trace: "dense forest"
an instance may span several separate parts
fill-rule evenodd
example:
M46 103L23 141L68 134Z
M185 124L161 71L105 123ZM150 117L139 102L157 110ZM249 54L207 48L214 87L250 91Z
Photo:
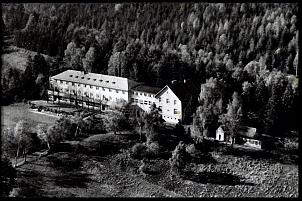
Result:
M256 126L268 134L274 134L297 129L298 79L298 5L281 3L219 3L215 4L207 3L130 3L114 4L110 3L95 4L2 4L2 20L4 33L14 37L14 45L57 58L56 68L51 68L47 74L53 75L66 69L74 69L119 76L127 77L151 86L162 87L174 80L190 79L201 89L199 96L199 104L195 113L193 123L204 135L211 135L219 124L231 123L230 119L239 121L243 124ZM43 60L39 56L29 61L27 74L39 74L34 66L43 66ZM7 80L12 82L13 72ZM33 82L26 76L28 80L25 84Z

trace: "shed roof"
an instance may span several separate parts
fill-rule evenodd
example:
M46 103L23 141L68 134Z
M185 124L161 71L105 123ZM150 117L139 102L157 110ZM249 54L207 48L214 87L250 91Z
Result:
M50 78L55 79L72 82L74 82L102 87L105 87L115 89L123 90L127 91L138 84L138 83L132 80L123 77L119 77L101 74L93 73L89 73L85 74L81 71L71 70L67 70Z

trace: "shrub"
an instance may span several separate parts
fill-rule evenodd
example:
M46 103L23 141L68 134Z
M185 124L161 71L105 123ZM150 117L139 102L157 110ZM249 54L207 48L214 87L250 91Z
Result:
M178 145L177 145L175 149L172 153L172 155L170 159L169 159L171 170L176 172L180 172L184 169L185 165L186 152L185 145L181 140Z
M146 145L139 143L138 143L134 145L131 150L131 157L138 159L141 159L147 156L148 154L148 147Z
M200 152L200 151L197 150L194 144L190 144L186 146L186 152L192 157L197 157Z
M151 143L147 145L148 150L147 150L150 156L154 156L155 157L159 155L160 151L160 147L158 142L156 140L155 142L151 142Z

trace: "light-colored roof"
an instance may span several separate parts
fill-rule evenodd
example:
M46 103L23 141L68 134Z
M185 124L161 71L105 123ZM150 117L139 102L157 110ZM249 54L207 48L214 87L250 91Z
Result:
M68 70L61 73L51 77L52 79L56 79L65 81L74 82L96 86L109 88L114 89L124 90L127 91L138 84L138 83L132 80L122 77L111 76L102 74L91 73L85 74L81 71L72 70Z

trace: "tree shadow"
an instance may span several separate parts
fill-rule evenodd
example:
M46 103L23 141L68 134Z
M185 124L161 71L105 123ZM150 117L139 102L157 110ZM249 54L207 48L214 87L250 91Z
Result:
M197 156L192 156L190 157L190 161L191 163L200 164L217 164L217 162L215 158L214 158L209 154L208 154L202 153L204 154L195 155Z
M81 167L82 163L80 158L77 156L64 153L57 153L47 157L47 159L49 162L51 167L57 170L65 172L66 171L73 171L77 170Z
M210 172L205 171L196 173L192 171L187 171L189 172L183 172L182 174L182 178L184 179L193 181L199 183L205 184L209 183L223 185L232 185L230 186L239 185L254 185L253 183L242 181L242 178L236 175L230 174L230 173Z
M22 171L22 170L18 172L19 176L17 177L21 177L20 181L19 181L17 186L15 186L19 188L18 194L17 192L17 197L39 197L44 195L45 193L42 189L43 184L43 180L41 180L41 176L38 172L24 169L26 171Z
M266 162L274 163L278 162L282 164L298 164L298 155L285 153L280 153L269 151L264 150L244 149L232 148L228 147L230 148L224 149L223 154L236 156L238 157L242 157L246 156L256 160L262 159L268 161Z
M65 188L75 188L73 187L82 188L86 188L88 183L92 180L89 177L90 174L78 172L72 172L74 173L70 173L58 175L55 176L54 179L56 185Z

